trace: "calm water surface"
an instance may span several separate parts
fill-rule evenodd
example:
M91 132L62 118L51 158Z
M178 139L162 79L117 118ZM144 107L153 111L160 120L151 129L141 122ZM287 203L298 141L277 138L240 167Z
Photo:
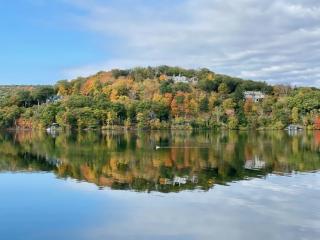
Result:
M320 239L320 132L289 134L285 132L261 132L257 133L237 132L214 133L210 132L153 132L149 133L127 132L109 132L100 135L95 133L79 134L61 134L53 136L37 132L0 133L0 239L40 239L84 239L211 239L269 239Z

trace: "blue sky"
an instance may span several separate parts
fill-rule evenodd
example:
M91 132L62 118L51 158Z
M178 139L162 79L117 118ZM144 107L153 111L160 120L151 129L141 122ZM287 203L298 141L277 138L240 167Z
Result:
M59 80L84 76L116 67L153 66L161 64L176 65L184 67L208 67L214 71L250 79L264 80L272 84L282 83L287 84L320 86L320 4L318 0L199 0L195 1L191 0L116 0L12 0L1 3L0 26L1 31L0 44L0 84L51 84Z
M2 31L0 42L0 48L1 52L0 61L1 71L0 84L41 84L54 83L55 81L65 77L63 73L64 69L71 67L105 59L105 54L99 49L98 38L92 33L84 31L74 26L67 21L69 14L81 14L67 5L53 0L51 4L34 1L22 1L7 1L2 4L0 27Z

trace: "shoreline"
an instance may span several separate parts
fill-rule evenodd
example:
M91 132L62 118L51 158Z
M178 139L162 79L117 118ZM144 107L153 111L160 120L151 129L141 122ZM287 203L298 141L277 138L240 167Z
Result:
M50 133L55 132L59 133L61 132L65 133L70 132L96 132L100 133L112 131L133 132L150 132L165 131L194 132L209 131L212 132L222 132L220 131L227 132L225 131L232 132L271 132L278 131L291 133L295 133L315 131L320 131L320 129L311 129L305 128L297 130L279 129L266 128L254 129L239 129L217 128L196 128L190 129L176 128L153 129L128 128L119 126L119 127L110 128L106 129L101 128L93 129L60 129L49 131L43 128L10 128L0 129L0 131L15 132L43 132Z

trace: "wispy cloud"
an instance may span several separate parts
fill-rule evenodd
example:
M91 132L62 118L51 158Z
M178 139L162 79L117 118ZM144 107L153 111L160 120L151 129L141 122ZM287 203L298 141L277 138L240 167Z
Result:
M228 0L191 0L163 1L159 2L138 0L132 1L63 0L72 6L82 11L81 15L73 16L72 21L76 24L80 24L85 30L94 32L104 39L117 39L116 49L117 55L106 63L96 63L96 67L88 66L67 70L72 75L76 73L88 73L98 68L119 67L130 67L140 65L172 64L188 67L208 67L215 71L243 77L268 81L272 83L293 83L299 85L313 85L320 86L320 70L318 66L320 59L320 3L316 0L240 0L236 1Z

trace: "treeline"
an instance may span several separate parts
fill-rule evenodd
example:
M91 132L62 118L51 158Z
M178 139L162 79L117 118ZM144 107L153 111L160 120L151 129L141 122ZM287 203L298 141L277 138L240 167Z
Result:
M215 73L207 69L185 69L177 67L159 66L160 67L137 68L124 70L116 69L109 72L100 72L95 75L85 78L79 78L69 81L65 80L57 82L56 86L20 87L0 87L0 127L5 128L13 127L24 128L45 128L56 122L63 128L72 129L101 129L120 128L161 129L212 129L217 128L240 129L282 129L291 124L298 124L305 128L316 129L320 128L319 112L320 106L320 90L315 88L295 88L281 85L271 86L264 82L245 80ZM258 102L244 98L244 91L260 91L266 96ZM177 80L174 76L184 76L183 80Z

